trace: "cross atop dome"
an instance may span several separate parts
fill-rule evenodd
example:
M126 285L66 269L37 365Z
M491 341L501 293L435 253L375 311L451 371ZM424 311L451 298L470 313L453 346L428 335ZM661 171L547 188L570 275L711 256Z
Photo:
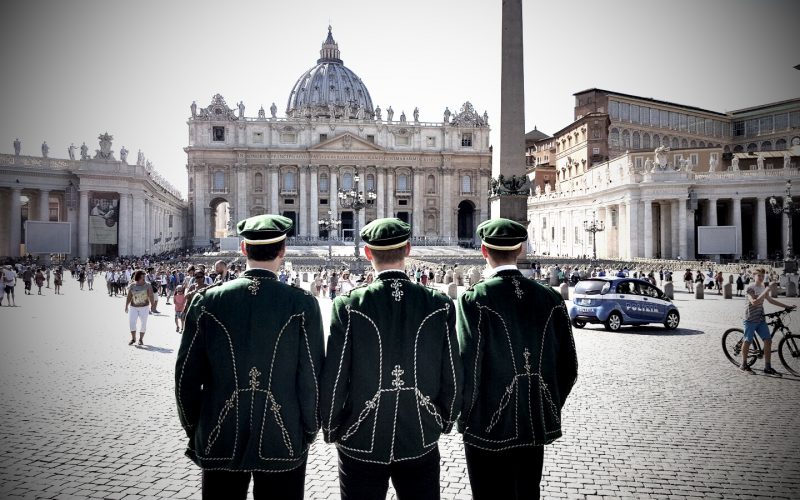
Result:
M338 45L335 41L332 35L332 28L329 24L328 29L328 34L326 39L323 43L320 52L320 58L316 63L329 62L342 63L340 56L340 52L338 48Z

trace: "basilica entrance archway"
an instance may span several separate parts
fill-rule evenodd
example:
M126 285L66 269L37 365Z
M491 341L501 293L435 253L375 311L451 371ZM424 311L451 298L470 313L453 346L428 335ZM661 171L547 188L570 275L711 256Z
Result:
M282 215L292 220L293 224L291 230L287 233L287 237L291 237L296 236L298 228L297 225L298 219L297 212L293 211L283 211Z
M230 204L225 198L216 198L210 202L210 216L209 225L211 229L210 234L210 238L214 239L226 237L228 232L228 222L230 211Z
M474 218L475 206L470 200L464 200L458 204L458 227L457 232L459 243L463 242L466 243L474 241L475 233Z

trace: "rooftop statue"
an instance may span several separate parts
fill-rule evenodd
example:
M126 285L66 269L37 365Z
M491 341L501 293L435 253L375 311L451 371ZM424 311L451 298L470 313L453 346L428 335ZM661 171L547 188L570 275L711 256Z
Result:
M88 148L84 141L80 149L81 153L81 160L87 160L89 159Z
M263 106L262 104L258 112L258 118L261 119L265 119L265 110Z
M449 123L450 121L451 112L448 107L447 106L444 112L444 123Z
M270 107L271 116L272 118L276 118L277 108L274 101Z
M388 122L392 122L394 112L391 106L390 105L387 109L387 120Z
M13 143L15 154L17 156L19 156L21 152L21 141L17 138L16 138Z
M49 150L49 146L47 145L46 141L44 141L41 146L42 154L43 157L46 158L48 157Z
M417 124L419 121L419 111L418 107L415 107L413 113L414 120Z
M238 104L239 115L239 119L243 119L244 117L245 107L242 100Z
M382 114L381 108L378 106L376 106L375 109L375 118L377 121L381 121L382 119L381 112Z
M193 101L190 107L191 111L191 115L193 119L194 118L197 116L197 106L196 101Z
M127 158L129 151L123 146L120 151L120 158L123 163L127 163Z
M75 160L75 152L76 148L72 142L68 148L68 153L70 160Z

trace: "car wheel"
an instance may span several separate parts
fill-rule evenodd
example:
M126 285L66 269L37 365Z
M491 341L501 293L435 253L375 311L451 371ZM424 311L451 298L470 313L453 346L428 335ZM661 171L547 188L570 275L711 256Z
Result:
M618 331L622 325L622 318L620 314L616 311L611 313L605 323L605 328L610 331Z
M679 313L675 310L671 310L667 315L665 319L664 325L667 329L672 330L676 329L678 327L680 320Z
M572 326L578 328L584 328L586 324L586 321L574 319L572 322Z

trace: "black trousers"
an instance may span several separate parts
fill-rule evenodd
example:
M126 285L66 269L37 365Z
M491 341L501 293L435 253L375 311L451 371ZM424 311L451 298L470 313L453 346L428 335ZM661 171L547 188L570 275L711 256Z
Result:
M540 499L539 489L542 473L544 446L523 447L500 451L488 451L465 444L465 454L472 492L474 500L493 499Z
M240 472L205 470L202 474L202 500L227 500L246 499L251 476L253 480L253 496L254 500L267 499L275 499L302 500L304 495L304 486L306 463L305 460L302 465L290 471L284 472Z
M437 447L424 456L412 460L397 462L388 465L368 463L351 458L339 452L339 475L341 500L368 500L385 499L388 491L388 483L390 478L397 494L398 500L438 500L440 496L439 481L440 463L440 455Z

